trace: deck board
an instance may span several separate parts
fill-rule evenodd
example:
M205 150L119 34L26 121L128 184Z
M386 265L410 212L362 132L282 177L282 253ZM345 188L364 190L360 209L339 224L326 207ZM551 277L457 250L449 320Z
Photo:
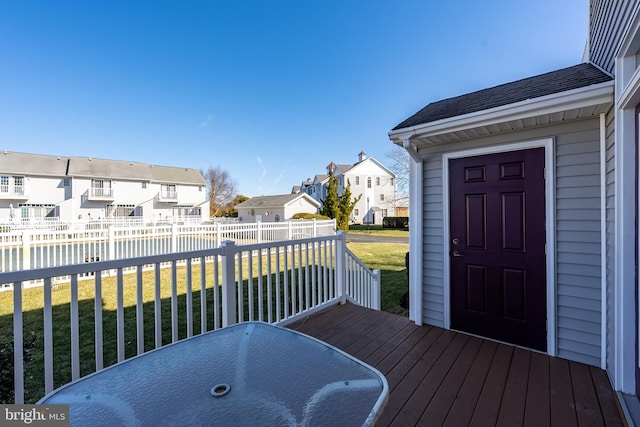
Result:
M323 340L377 368L388 380L390 392L389 399L378 421L380 426L443 425L447 426L476 425L534 426L625 425L618 410L617 399L605 372L598 368L549 356L539 353L432 326L417 326L407 318L388 313L368 309L348 303L319 312L288 326Z

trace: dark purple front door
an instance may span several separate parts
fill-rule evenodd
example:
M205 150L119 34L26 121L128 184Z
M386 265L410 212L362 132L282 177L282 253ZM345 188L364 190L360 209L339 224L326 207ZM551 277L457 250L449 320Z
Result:
M449 160L450 192L450 230L451 326L456 329L539 350L546 351L546 292L544 147L524 150Z

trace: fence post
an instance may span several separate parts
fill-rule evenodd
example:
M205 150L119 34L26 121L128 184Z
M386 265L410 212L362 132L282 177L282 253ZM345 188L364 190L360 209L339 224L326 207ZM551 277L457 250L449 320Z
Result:
M178 232L177 230L178 226L174 221L171 225L171 250L173 253L178 252L177 243L177 236Z
M312 235L313 238L317 237L317 221L314 217L312 220L313 224Z
M346 235L341 229L337 234L338 238L336 241L336 288L340 304L346 304L346 263L345 261Z
M235 262L236 246L234 241L223 241L221 246L223 250L222 261L222 326L225 327L237 323L237 316L236 311L237 301L237 292L235 278Z
M112 260L116 259L116 254L115 233L115 227L114 227L110 225L108 227L108 260Z
M215 247L219 247L221 244L221 229L220 231L221 223L219 222L215 222Z
M373 272L374 280L373 278L372 295L372 308L376 310L381 310L381 273L379 269L374 269Z
M256 224L256 242L258 243L262 243L262 222L258 221Z
M31 269L30 257L31 247L31 230L24 230L22 233L22 269L27 270Z
M293 228L294 224L293 221L289 220L288 223L287 233L286 240L293 240Z

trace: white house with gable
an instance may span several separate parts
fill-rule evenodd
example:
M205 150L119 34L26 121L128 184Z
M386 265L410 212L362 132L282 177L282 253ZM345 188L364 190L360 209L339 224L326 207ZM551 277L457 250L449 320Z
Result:
M338 194L341 195L349 183L353 199L361 195L352 213L351 223L382 224L383 218L389 216L395 216L396 189L396 175L389 169L373 157L367 157L366 152L362 151L358 155L358 162L351 164L338 164L331 162L327 167L326 174L315 175L314 179L304 181L300 187L300 191L305 192L322 204L326 197L330 170L334 175L338 180Z
M7 221L37 221L47 218L58 219L64 222L99 220L105 218L134 217L148 221L187 217L203 219L208 217L208 204L205 178L197 169L153 165L137 162L79 157L67 157L3 151L0 155L0 219Z

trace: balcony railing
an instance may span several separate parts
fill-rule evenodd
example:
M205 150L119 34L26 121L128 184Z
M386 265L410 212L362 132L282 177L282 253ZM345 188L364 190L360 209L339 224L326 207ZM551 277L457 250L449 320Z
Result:
M347 249L345 235L341 232L332 236L238 246L231 240L214 249L81 264L0 274L0 284L13 284L13 315L0 316L0 330L13 327L15 403L34 402L57 387L132 356L201 333L239 322L255 320L278 324L287 324L330 305L348 301L376 309L380 307L380 271L371 271ZM35 335L40 353L24 359L25 342ZM29 286L39 282L42 286L34 288ZM65 331L61 338L58 331Z
M25 200L29 197L26 194L24 185L0 185L0 199L5 199L5 200L9 199L16 200Z
M114 190L111 188L91 187L89 193L89 200L114 200Z
M161 190L159 194L159 201L166 202L177 202L178 198L178 194L176 190Z

